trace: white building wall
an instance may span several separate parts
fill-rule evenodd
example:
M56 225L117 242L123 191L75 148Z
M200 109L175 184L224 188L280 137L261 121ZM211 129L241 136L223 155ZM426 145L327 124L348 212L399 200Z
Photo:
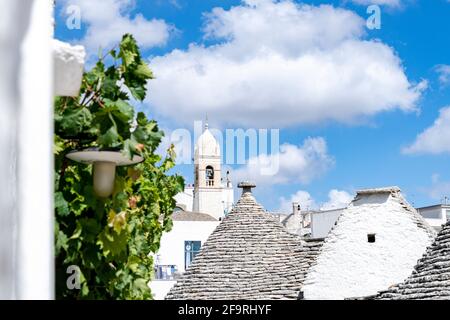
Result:
M76 48L77 56L73 56L70 46L59 43L59 50L55 50L53 38L53 1L14 0L16 1L3 1L0 16L0 108L2 115L0 119L0 174L2 178L0 189L0 299L50 299L54 297L54 254L53 250L54 236L53 221L54 217L53 202L53 94L62 95L78 94L83 68L84 50L80 47ZM71 81L62 81L54 88L54 77L60 80L59 75L67 76Z
M438 205L440 206L427 207L418 209L418 211L425 219L431 226L438 230L440 230L442 225L446 223L447 221L447 216L446 211L450 209L446 209L446 206L442 206Z
M165 297L170 290L176 282L175 280L155 280L151 282L150 282L149 286L150 286L154 300L164 300Z
M177 194L175 198L177 205L181 206L183 210L206 213L214 217L218 220L224 216L224 212L228 213L232 209L234 202L234 190L231 188L210 189L206 188L200 188L197 193L198 201L194 201L194 187L186 187L184 191Z
M182 205L184 210L189 211L193 211L193 205L194 191L192 187L185 187L184 191L179 193L174 197L178 205Z
M18 85L18 70L21 66L20 49L29 24L29 16L33 2L27 3L23 1L3 1L0 15L0 109L0 187L0 300L13 299L15 295L15 282L16 278L15 261L17 217L16 202L16 158L17 138L16 125L18 118L17 112L20 107L20 95Z
M334 210L320 212L320 211L310 213L311 223L311 238L325 238L329 233L335 224L340 215L344 209Z
M341 215L335 228L331 231L322 248L321 254L307 276L303 289L305 299L341 299L371 295L392 285L403 281L412 271L414 266L432 240L425 231L417 226L410 214L406 213L399 200L387 194L365 196L362 201L353 202ZM372 233L376 234L376 240L373 244L368 242L367 235Z
M0 190L0 299L53 299L54 278L53 269L54 262L53 245L53 166L52 105L53 101L52 18L52 1L17 0L15 1L3 1L0 13L0 94L2 115L0 119L0 174L2 178Z
M222 191L222 201L225 212L228 213L230 212L233 206L234 202L234 192L233 188L223 188Z
M167 233L164 233L161 239L161 245L156 258L158 265L176 265L178 272L185 272L184 249L184 241L201 241L202 246L203 244L218 225L220 221L173 221L173 227L171 231ZM158 280L154 280L149 284L155 299L163 299L175 282L176 281Z
M206 213L210 215L218 220L224 216L224 207L222 201L222 188L199 188L197 193L194 198L194 210L202 213ZM199 205L196 208L196 202Z
M18 199L17 204L20 212L18 233L17 268L18 275L17 288L17 299L52 299L54 294L54 254L53 250L54 236L54 220L53 197L54 188L53 167L53 100L54 86L53 77L54 73L53 46L53 10L51 1L34 1L31 12L30 23L27 35L22 46L23 61L20 71L20 82L22 102L19 115L18 132L19 145L18 156Z

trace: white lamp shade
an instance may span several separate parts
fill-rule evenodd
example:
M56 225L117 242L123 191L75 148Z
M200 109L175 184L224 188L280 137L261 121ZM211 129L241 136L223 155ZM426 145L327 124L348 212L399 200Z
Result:
M142 162L144 158L138 155L134 155L131 159L118 151L102 151L95 148L91 148L79 151L73 151L67 154L66 157L77 162L87 164L93 164L93 168L94 192L100 197L107 197L111 195L114 189L115 173L116 166L123 166L136 164Z
M114 162L98 161L99 162L94 162L93 167L93 184L94 192L100 197L107 197L111 195L113 191L114 187L115 175L116 164Z
M66 157L74 161L86 164L91 164L97 162L112 162L119 166L133 165L143 161L143 157L138 155L134 155L132 159L130 159L119 151L101 151L93 148L79 151L73 151L67 154Z

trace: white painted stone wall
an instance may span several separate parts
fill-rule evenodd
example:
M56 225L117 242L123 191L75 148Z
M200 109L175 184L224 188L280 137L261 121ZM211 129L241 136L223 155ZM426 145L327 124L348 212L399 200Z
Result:
M176 265L178 272L185 272L184 249L184 241L201 241L202 245L218 225L220 221L173 221L173 227L171 231L163 234L159 251L156 258L159 265ZM163 299L175 282L174 281L160 280L154 280L149 284L155 299Z
M305 299L341 299L371 295L392 285L403 281L412 271L414 266L432 240L425 230L418 227L410 214L406 212L398 199L388 194L377 194L369 196L362 196L361 200L355 201L342 213L335 227L330 233L316 262L308 274L303 289ZM377 234L375 243L369 243L366 236L371 233Z
M337 220L344 209L339 209L335 210L331 210L312 212L311 215L311 238L325 238L334 226Z
M164 300L165 297L170 290L176 282L175 280L153 280L149 285L151 289L154 301L155 300Z
M185 211L192 211L193 209L193 203L194 191L193 187L185 187L184 191L179 193L174 197L176 201L176 203L183 206Z
M231 211L234 203L234 191L232 187L228 188L224 187L220 189L215 189L201 188L196 196L200 197L194 206L194 188L190 187L186 187L184 191L177 194L175 197L176 203L188 211L200 212L209 214L217 219L224 217L224 211L227 213Z
M219 188L199 188L197 193L195 193L194 200L194 211L208 214L218 220L224 216L224 206L222 202L223 189Z
M450 207L441 205L443 206L438 205L438 206L427 207L423 208L419 208L418 211L425 219L429 224L437 230L440 230L442 225L446 223L447 221L447 210L450 210Z
M17 247L16 259L17 285L17 299L52 299L54 292L54 225L53 195L54 189L53 170L53 106L54 90L52 46L53 30L53 10L51 1L32 1L28 32L23 42L21 50L22 56L19 78L21 102L19 110L17 163L18 173L17 207L19 211L17 234ZM14 33L15 28L11 28L10 32Z
M17 126L21 95L19 91L18 70L21 66L20 50L29 25L29 17L33 2L17 1L3 1L0 13L0 108L1 115L0 120L0 230L0 300L15 298L16 276L16 266L15 255L16 251L17 219L18 212L16 204L16 193L17 181L16 174L17 168L16 164L17 154Z
M0 213L0 299L52 299L54 295L54 245L53 174L53 102L54 94L67 95L78 92L83 66L83 49L78 46L76 58L72 59L70 45L59 44L64 47L64 53L60 50L53 51L53 1L14 0L2 2L0 13L0 110L2 115L0 121ZM55 92L54 77L60 75L71 76L60 82ZM54 65L63 53L66 63ZM71 68L76 60L76 70Z

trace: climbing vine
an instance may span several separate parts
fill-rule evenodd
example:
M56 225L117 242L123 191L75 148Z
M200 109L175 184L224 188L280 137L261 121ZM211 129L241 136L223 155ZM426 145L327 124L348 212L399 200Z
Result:
M55 134L54 138L55 168L55 218L56 292L57 298L81 299L148 299L152 297L148 285L153 273L152 253L158 250L162 233L172 227L171 214L175 205L174 195L183 190L184 182L181 176L167 174L175 164L173 145L168 150L164 158L154 152L161 142L163 134L154 120L149 120L143 112L136 113L134 108L130 103L133 99L141 102L145 98L147 81L153 78L152 72L142 58L136 42L131 35L125 34L118 46L99 59L92 69L84 74L79 97L58 97L55 101ZM95 195L92 185L92 166L76 163L66 158L67 153L73 150L81 150L90 147L119 150L129 158L139 154L145 158L144 162L134 166L117 168L113 194L107 198L100 198ZM69 266L75 266L77 276L75 285L69 285Z

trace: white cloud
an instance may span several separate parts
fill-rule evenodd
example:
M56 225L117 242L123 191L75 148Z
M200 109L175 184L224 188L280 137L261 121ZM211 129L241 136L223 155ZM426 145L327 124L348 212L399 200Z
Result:
M100 1L84 0L65 0L65 5L63 10L69 6L75 5L80 8L81 16L83 23L87 24L87 29L84 37L80 42L87 47L89 53L93 54L97 54L99 48L110 49L121 40L122 35L126 33L130 33L134 35L141 48L147 48L164 45L168 39L173 27L167 24L164 20L158 19L147 20L142 14L137 14L132 17L130 13L136 6L135 1L131 0L104 0Z
M384 5L390 7L396 8L401 6L402 2L401 0L351 0L353 3L361 5L368 5L366 6L373 5Z
M166 155L167 151L173 143L176 156L175 160L177 165L187 164L191 165L193 161L193 142L191 138L191 133L186 129L182 128L178 130L174 130L164 127L160 129L164 132L164 136L162 139L160 144L156 150L155 153L162 156Z
M169 0L169 3L173 6L178 9L180 9L184 6L178 1L180 0Z
M257 187L262 186L269 186L277 184L298 183L308 183L313 179L323 174L334 164L334 160L328 153L326 141L320 137L314 138L307 138L301 146L286 144L281 145L279 153L267 155L261 154L256 157L249 159L247 164L233 172L233 180L238 182L248 180L256 183ZM279 169L271 172L274 174L268 174L271 169Z
M280 200L280 206L277 212L290 213L292 212L292 203L295 202L299 203L300 206L302 210L310 210L317 209L317 204L315 201L308 192L301 190L299 190L288 198L281 197Z
M423 153L438 154L443 153L450 152L450 106L441 109L439 116L435 121L433 125L418 135L414 143L411 145L403 149L403 152L408 154L417 153Z
M341 191L334 189L329 192L328 197L328 201L324 203L321 207L322 210L328 210L340 208L347 207L349 203L353 200L354 196L349 193L345 191Z
M443 65L437 65L435 68L435 69L439 76L438 78L439 82L442 86L446 86L446 85L450 84L450 65L446 65L442 64Z
M280 205L278 211L281 212L292 212L292 202L298 202L303 210L328 210L347 207L349 203L353 200L353 196L346 191L331 189L328 194L328 200L322 205L318 204L316 200L312 198L308 192L301 190L298 191L287 198L283 197L280 198Z
M412 111L426 86L425 80L414 86L407 78L400 61L392 48L376 40L363 40L365 21L353 12L327 5L313 6L295 3L289 0L277 2L269 0L246 0L240 5L227 10L216 8L207 14L204 30L206 39L219 42L213 45L191 44L187 50L175 50L163 56L153 58L150 64L158 79L150 81L151 94L147 97L151 107L162 115L169 116L182 123L188 123L203 118L206 113L228 125L276 127L308 123L316 123L330 120L349 123L389 110Z

